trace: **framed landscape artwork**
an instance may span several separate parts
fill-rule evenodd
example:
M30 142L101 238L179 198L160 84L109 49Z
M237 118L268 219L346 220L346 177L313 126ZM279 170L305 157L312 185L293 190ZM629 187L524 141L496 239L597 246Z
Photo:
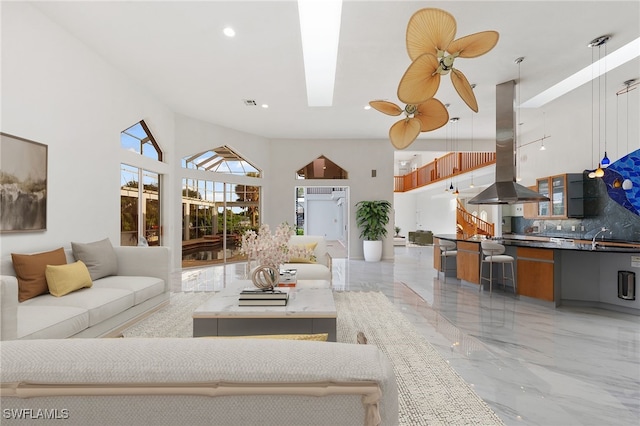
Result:
M0 132L0 233L46 231L47 195L47 163L48 149L46 145Z

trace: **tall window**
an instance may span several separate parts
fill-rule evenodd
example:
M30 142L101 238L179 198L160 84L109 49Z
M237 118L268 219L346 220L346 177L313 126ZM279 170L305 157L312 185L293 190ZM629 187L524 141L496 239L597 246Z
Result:
M187 267L244 260L244 256L239 253L241 236L248 229L257 229L260 223L259 208L260 186L253 186L223 182L209 181L193 179L183 179L182 199L183 211L183 227L182 238L183 242L182 261L182 266Z
M121 164L121 245L126 246L143 244L154 245L161 245L161 204L160 177L158 173L128 164ZM162 153L145 123L141 121L121 133L121 148L131 150L145 156L161 161Z

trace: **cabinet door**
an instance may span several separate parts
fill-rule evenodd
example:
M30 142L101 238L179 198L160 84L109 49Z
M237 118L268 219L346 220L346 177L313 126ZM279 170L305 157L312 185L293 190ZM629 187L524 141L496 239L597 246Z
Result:
M549 181L548 177L543 179L537 179L537 191L541 194L547 197L550 197L549 185ZM550 215L550 202L546 201L538 202L538 216L545 217Z
M523 203L523 216L526 218L536 218L538 215L538 203L536 202L530 202L526 203ZM528 188L532 190L534 191L538 191L536 186L532 186Z
M555 176L550 178L551 184L551 196L550 196L552 205L551 208L551 216L555 216L566 217L566 178L565 174L560 176Z

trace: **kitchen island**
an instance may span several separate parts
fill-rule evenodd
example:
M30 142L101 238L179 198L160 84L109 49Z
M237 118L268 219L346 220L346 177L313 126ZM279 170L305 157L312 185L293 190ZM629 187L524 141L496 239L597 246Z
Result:
M640 299L635 297L635 280L632 285L634 292L633 299L626 287L619 298L618 271L622 271L628 279L640 274L640 242L599 241L594 249L591 240L573 240L557 238L506 235L493 240L506 246L506 254L515 257L515 270L518 297L528 297L556 307L562 305L588 306L640 315ZM481 238L460 239L455 235L441 234L434 236L434 267L440 271L439 240L456 241L458 253L456 263L455 276L462 281L480 285ZM494 264L494 277L501 277L501 270ZM512 286L505 291L513 291Z

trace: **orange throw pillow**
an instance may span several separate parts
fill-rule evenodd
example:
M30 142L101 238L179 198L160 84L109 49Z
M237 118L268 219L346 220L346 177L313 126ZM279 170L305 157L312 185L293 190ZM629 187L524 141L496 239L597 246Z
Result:
M60 248L52 251L34 254L11 254L14 268L18 282L18 301L22 302L29 299L49 292L48 284L46 280L45 271L47 265L63 265L67 263L64 250L61 246Z

